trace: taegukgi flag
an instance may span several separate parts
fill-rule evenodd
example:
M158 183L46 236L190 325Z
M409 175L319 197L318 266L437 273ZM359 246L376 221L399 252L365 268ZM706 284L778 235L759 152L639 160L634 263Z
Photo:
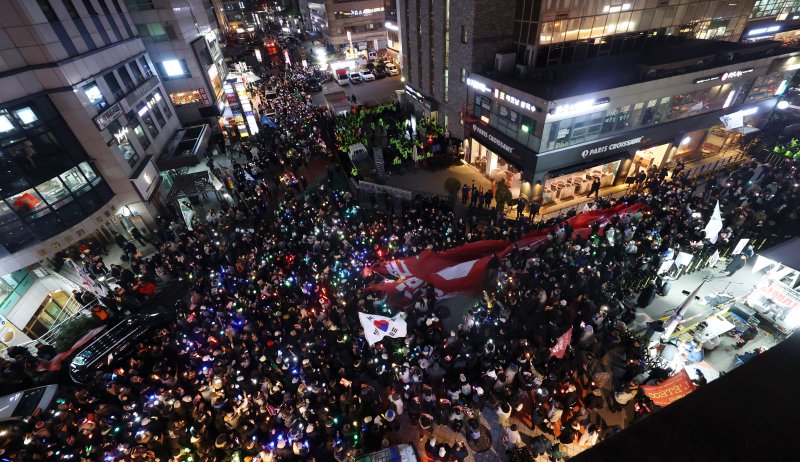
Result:
M399 314L392 318L359 312L359 319L364 331L367 342L372 345L380 341L386 336L394 338L406 337L407 333L407 325L405 320L401 318Z

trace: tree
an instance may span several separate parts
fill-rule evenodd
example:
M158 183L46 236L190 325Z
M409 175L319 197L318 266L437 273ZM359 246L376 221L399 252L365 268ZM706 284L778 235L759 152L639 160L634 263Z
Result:
M497 208L500 213L502 213L505 207L506 203L510 202L513 197L511 192L507 186L504 182L499 182L496 187L495 195L495 199L497 203Z
M444 189L448 192L453 196L457 195L461 188L461 184L459 180L453 177L450 177L445 180L444 185Z

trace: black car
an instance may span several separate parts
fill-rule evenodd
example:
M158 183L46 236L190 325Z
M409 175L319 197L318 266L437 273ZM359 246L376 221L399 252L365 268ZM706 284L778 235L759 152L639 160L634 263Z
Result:
M372 72L376 79L381 79L386 77L386 74L383 68L378 68L376 67Z
M306 82L307 90L312 93L320 92L323 88L321 83L317 80L313 78L311 78Z
M169 311L161 307L156 307L152 312L135 314L126 318L96 338L83 349L71 362L69 368L70 377L77 383L82 384L91 378L98 368L108 365L121 355L127 353L143 338L149 335L154 328L165 324L175 316L175 310Z

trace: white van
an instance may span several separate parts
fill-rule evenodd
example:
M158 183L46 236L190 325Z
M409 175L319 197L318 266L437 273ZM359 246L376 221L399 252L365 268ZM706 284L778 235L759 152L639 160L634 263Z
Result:
M365 146L361 143L356 143L358 144L351 145L348 150L348 154L351 162L355 162L366 159L370 157L368 152Z
M384 66L385 71L387 75L392 76L396 76L400 74L400 70L399 70L398 66L393 63L386 63Z

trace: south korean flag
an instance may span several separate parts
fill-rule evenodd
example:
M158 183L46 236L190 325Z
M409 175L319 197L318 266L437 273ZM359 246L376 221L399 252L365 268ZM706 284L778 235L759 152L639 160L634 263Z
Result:
M392 318L359 312L359 319L364 331L367 342L372 345L380 341L386 336L394 338L406 337L407 333L407 326L406 321L402 318L400 314L396 315Z

